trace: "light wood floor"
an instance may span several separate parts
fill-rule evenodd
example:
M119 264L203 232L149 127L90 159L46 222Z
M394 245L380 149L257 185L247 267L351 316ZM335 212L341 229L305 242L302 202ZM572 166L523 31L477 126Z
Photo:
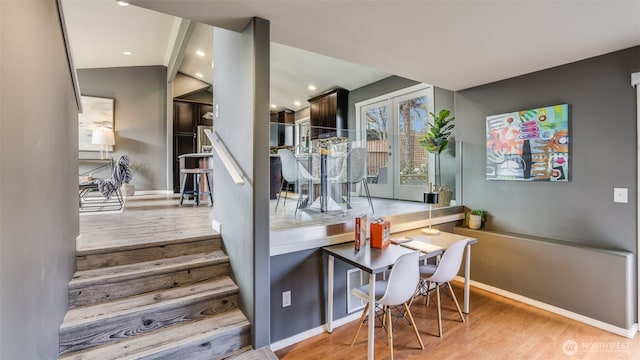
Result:
M153 195L128 197L123 213L98 213L80 216L80 232L81 236L77 244L77 251L89 251L107 248L115 248L139 244L163 242L183 238L192 238L209 236L213 233L211 221L214 215L212 208L206 204L198 206L192 205L192 201L186 201L182 207L179 206L179 195L175 194L168 195Z
M409 324L400 322L394 330L395 359L586 359L640 359L640 336L629 339L481 290L472 287L471 298L471 314L467 315L465 324L461 322L450 299L443 300L443 339L437 337L437 312L433 301L427 308L422 300L413 304L411 309L426 349L421 351ZM333 334L324 333L276 352L277 356L283 360L330 359L366 359L367 345L366 322L354 346L348 346L358 321L355 321L334 330ZM389 350L384 330L376 327L375 359L390 359ZM576 346L574 355L566 355L562 348L573 341ZM454 288L458 299L462 300L462 287L454 283Z

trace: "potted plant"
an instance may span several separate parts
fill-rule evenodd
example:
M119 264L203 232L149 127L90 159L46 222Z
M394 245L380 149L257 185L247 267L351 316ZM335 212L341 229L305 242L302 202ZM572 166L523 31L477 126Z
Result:
M467 215L467 223L469 228L472 229L479 229L483 226L485 218L484 210L480 209L472 209Z
M452 123L455 117L449 117L452 113L446 109L442 109L437 115L432 112L429 113L433 119L433 123L428 124L432 127L425 134L418 138L419 145L425 149L426 151L435 155L436 181L436 190L439 192L444 192L449 191L449 197L442 193L440 197L444 203L440 203L441 206L448 206L451 198L451 189L444 188L441 179L440 158L440 154L448 148L449 138L455 125Z

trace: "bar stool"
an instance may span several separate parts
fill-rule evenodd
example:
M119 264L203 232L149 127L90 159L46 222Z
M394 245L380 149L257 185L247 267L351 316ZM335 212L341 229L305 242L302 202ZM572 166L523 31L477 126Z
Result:
M200 204L200 195L208 195L210 199L210 203L209 206L213 206L213 202L211 184L211 179L210 175L213 173L213 169L207 168L190 168L186 169L181 169L180 172L183 176L183 182L182 180L181 190L180 205L182 207L185 195L193 195L195 199L195 204L198 205ZM194 190L185 190L185 186L188 180L189 175L193 175L194 186ZM207 186L208 191L200 191L201 186L203 177L202 174L206 180Z

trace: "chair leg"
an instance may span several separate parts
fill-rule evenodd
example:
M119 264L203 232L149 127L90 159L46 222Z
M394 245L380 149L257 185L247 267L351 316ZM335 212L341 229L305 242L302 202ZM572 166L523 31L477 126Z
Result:
M205 176L206 178L208 191L209 191L210 202L210 206L213 206L213 199L212 195L211 180L208 173L207 172Z
M194 174L194 197L196 205L197 206L199 206L200 202L200 195L199 191L200 183L200 175L198 174Z
M183 176L183 181L181 186L181 190L180 205L181 207L183 204L185 192L185 188L187 180L187 176L186 172Z
M359 321L358 327L356 331L353 336L350 346L353 346L358 335L360 331L366 317L368 313L369 305L369 303L367 303Z
M458 312L460 316L462 322L465 322L465 320L462 312L460 308L459 304L453 291L452 286L448 283L447 283L451 293L453 299Z
M393 325L391 313L391 309L387 306L387 311L386 313L388 321L387 331L388 335L388 339L391 357L389 358L392 360L394 359L393 344Z
M367 183L366 179L365 178L362 182L364 186L365 190L368 200L370 206L372 210L372 214L373 213L375 212L372 202L370 194Z
M410 311L409 306L405 303L403 303L405 310L407 318L408 317L415 334L419 342L421 349L424 350L424 345L422 340L420 336L414 320Z
M284 178L282 178L281 181L280 187L280 191L279 191L277 200L275 210L277 210L278 206L281 196L282 192L282 188L284 184Z
M436 285L437 308L438 320L438 325L439 337L442 337L442 328L441 309L440 289L438 282Z

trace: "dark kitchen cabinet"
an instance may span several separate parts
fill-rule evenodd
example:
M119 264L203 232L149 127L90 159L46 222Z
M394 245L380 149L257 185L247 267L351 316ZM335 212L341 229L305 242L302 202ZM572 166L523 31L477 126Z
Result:
M197 130L200 125L212 126L214 120L204 119L203 117L206 113L213 111L213 105L186 101L174 100L173 105L173 188L174 193L180 193L180 169L178 156L189 153L198 153ZM197 159L191 159L187 158L185 165L188 167L197 167ZM187 182L185 190L192 190L193 184Z
M348 109L348 91L340 88L336 88L316 97L309 99L310 107L310 125L311 127L310 136L311 140L320 139L331 137L346 137L348 125L347 115Z

